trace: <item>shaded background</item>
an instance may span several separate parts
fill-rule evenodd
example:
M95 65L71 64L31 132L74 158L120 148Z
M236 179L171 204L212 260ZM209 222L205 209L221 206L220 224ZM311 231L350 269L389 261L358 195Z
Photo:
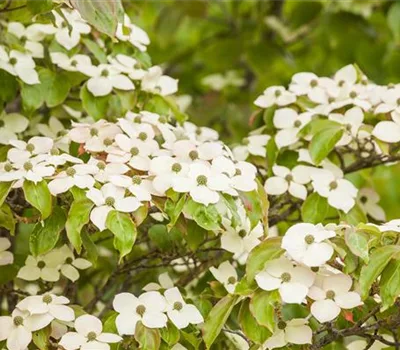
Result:
M225 141L236 141L245 135L248 129L247 122L253 110L252 102L268 86L276 84L287 84L294 73L302 71L312 71L321 75L330 75L346 64L357 63L370 78L378 83L397 82L400 76L400 2L380 0L302 1L289 0L207 1L155 1L125 1L125 7L132 18L149 33L152 42L148 50L155 64L162 64L169 74L180 79L180 94L189 94L193 100L188 112L197 124L212 126L221 132ZM218 73L219 77L211 79L225 86L218 90L204 83L204 77ZM235 80L241 86L235 86Z

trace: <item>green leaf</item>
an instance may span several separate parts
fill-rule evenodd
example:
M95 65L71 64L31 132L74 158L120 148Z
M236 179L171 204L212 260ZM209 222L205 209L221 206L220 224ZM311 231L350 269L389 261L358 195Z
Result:
M172 322L168 322L167 327L161 328L160 331L161 337L168 345L172 347L174 345L178 342L180 338L180 334L179 330Z
M49 12L52 10L53 6L53 1L51 0L39 0L31 1L27 0L27 7L29 11L30 11L32 15L36 15L42 13Z
M135 338L138 342L140 344L140 348L144 350L156 350L160 348L161 340L160 333L158 329L152 329L145 327L140 321L136 326L135 334Z
M281 237L272 237L265 240L253 249L250 253L246 263L246 272L248 281L250 282L254 280L255 275L263 269L267 261L275 259L282 255L284 251L281 247Z
M15 234L15 221L12 210L11 209L8 204L4 203L0 208L0 227L2 227L8 230L12 236Z
M240 196L242 200L245 207L246 212L250 220L251 226L253 228L262 220L264 215L267 215L266 210L263 210L262 195L256 190L249 192L240 192Z
M400 260L391 260L385 268L382 273L380 281L380 296L382 299L382 307L381 311L385 310L392 306L397 298L400 294Z
M33 333L32 336L33 343L38 347L38 349L44 350L48 350L49 348L49 340L51 332L51 327L49 326Z
M42 219L46 219L51 214L52 208L52 197L47 185L46 181L44 180L35 184L34 182L29 181L25 180L23 186L24 193L25 195L25 199L34 207L39 210L42 216Z
M114 36L117 28L119 12L122 5L119 0L71 0L71 4L78 10L82 17L92 25L99 31L108 35L112 38Z
M369 245L368 247L369 240L369 236L367 233L359 231L347 231L349 232L345 232L345 241L347 245L353 254L359 257L364 260L365 263L368 263L369 259Z
M274 332L275 326L275 304L279 303L280 299L279 295L276 291L270 292L259 290L261 291L256 292L251 299L250 306L250 310L252 314L255 318L258 323L259 324L268 328L270 332Z
M91 238L85 230L84 229L81 233L82 242L85 249L87 253L88 257L88 258L92 263L94 265L96 264L98 257L97 247L96 246Z
M0 286L5 284L13 280L14 280L18 273L19 269L19 267L15 265L7 265L3 266L0 266Z
M259 324L253 315L249 308L249 299L246 299L242 304L239 313L239 322L242 329L245 335L252 341L258 344L264 343L272 334L267 328Z
M96 97L88 91L86 84L85 86L81 88L80 97L82 101L82 105L85 110L88 114L90 116L97 120L101 119L106 117L107 113L108 106L109 100L109 96Z
M340 217L342 222L348 223L348 224L356 226L360 223L367 223L368 221L366 216L364 212L359 205L356 204L348 213L341 213Z
M106 226L114 235L114 246L120 253L120 259L130 253L133 247L134 243L136 239L137 233L136 227L128 213L123 213L113 210L108 213L106 221Z
M21 93L23 108L28 114L32 114L33 112L41 107L44 102L44 96L42 92L41 86L40 84L30 85L26 84L22 84L21 91Z
M172 228L175 224L179 217L184 207L186 200L186 196L184 195L176 202L175 202L168 198L165 203L164 208L165 213L167 214L170 220L169 225L168 223L168 228Z
M364 299L369 296L369 291L372 285L376 280L385 268L391 259L400 253L400 246L388 245L375 249L370 256L370 259L368 264L362 267L359 280L361 293L362 298Z
M205 240L207 232L206 230L199 226L193 221L189 221L188 224L188 230L187 235L184 236L188 244L188 246L192 251L196 251L197 249L200 245Z
M67 220L66 225L66 230L68 238L71 243L74 247L78 253L80 253L82 244L81 231L84 226L89 222L90 213L95 203L87 199L82 199L80 200L75 200L72 204L69 211Z
M35 256L42 255L47 253L54 248L59 238L61 232L64 228L66 220L65 212L59 207L57 205L54 209L52 214L43 222L38 222L35 226L33 230L30 235L29 241L29 245L31 253Z
M315 134L312 139L309 146L310 155L314 163L317 165L328 156L331 151L332 151L336 144L341 138L343 134L343 128L340 126L335 126L333 127L327 128L320 131Z
M203 327L203 338L206 345L207 349L209 349L221 331L224 325L229 317L236 302L236 298L229 295L220 300L213 308L209 314L207 318Z
M16 78L7 72L3 70L0 69L0 80L3 84L0 84L0 113L2 109L2 104L10 101L14 99L17 93L18 89L18 84Z
M394 2L392 6L390 8L387 15L387 19L388 25L391 30L396 41L399 42L400 40L400 3L396 2Z
M168 232L167 226L160 224L156 224L151 226L148 232L149 237L152 242L160 249L164 251L172 250L176 245L182 237L179 231L174 228Z
M0 182L0 206L3 204L8 195L10 190L13 183L14 182Z
M199 226L207 230L218 230L220 227L220 215L214 204L206 206L202 204L196 202L190 199L186 203L184 209L193 219Z
M91 52L100 63L107 63L107 57L103 49L101 49L99 45L95 42L87 38L83 38L82 41L90 52Z
M252 295L254 292L258 287L255 281L249 283L247 279L246 278L242 278L236 285L234 293L239 295L246 296Z
M306 198L301 208L302 221L316 224L322 222L325 218L328 212L329 206L326 198L322 197L318 193L314 192Z
M54 107L60 104L65 100L68 95L70 88L70 83L68 77L63 73L57 73L52 71L48 69L41 69L39 72L39 77L41 82L40 86L42 95L48 107Z

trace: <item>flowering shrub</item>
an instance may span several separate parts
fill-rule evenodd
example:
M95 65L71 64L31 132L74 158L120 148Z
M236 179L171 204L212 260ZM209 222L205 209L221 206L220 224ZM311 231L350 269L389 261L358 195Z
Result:
M91 3L98 15L79 1L72 1L75 8L38 1L19 8L10 1L1 11L12 14L0 23L6 34L0 48L1 104L0 233L0 348L11 350L42 349L150 349L206 349L343 348L398 347L399 312L399 220L387 221L374 188L361 188L353 173L366 177L370 168L397 163L400 138L398 102L400 95L397 86L378 86L369 81L355 65L345 66L331 78L304 73L295 74L288 88L272 85L254 102L260 109L253 116L252 124L260 126L231 151L211 128L194 126L178 106L177 81L163 74L160 67L152 65L145 49L150 42L146 33L130 21L118 2ZM236 76L229 78L238 85Z

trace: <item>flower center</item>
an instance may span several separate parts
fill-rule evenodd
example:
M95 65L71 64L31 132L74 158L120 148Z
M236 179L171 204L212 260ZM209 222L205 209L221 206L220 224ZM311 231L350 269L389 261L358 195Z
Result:
M140 178L141 177L136 175L132 177L132 183L135 185L140 185L142 183L142 179Z
M293 125L295 126L293 127L299 128L302 124L300 120L296 120Z
M182 303L178 301L173 304L173 308L178 311L180 311L183 307Z
M90 131L90 135L93 136L97 136L98 134L98 130L96 128L92 128Z
M234 276L230 276L227 281L229 285L230 284L234 284L238 281L237 280Z
M67 264L72 264L73 260L73 258L69 257L65 260L66 265Z
M25 162L23 166L24 170L29 171L33 169L33 167L32 163L28 161L29 162Z
M134 123L136 123L140 124L141 122L141 116L136 116L134 119Z
M317 86L318 86L318 81L316 79L312 79L310 82L310 86L313 88Z
M286 328L287 325L286 322L282 321L279 321L277 325L278 329L282 330Z
M352 91L352 93L351 91L349 95L351 99L352 97L353 99L357 97L357 93L355 91Z
M138 305L136 309L136 313L141 316L143 316L146 310L146 307L145 306L141 304L142 305Z
M113 140L109 138L105 138L103 142L104 145L107 146L108 146L112 145L113 141Z
M364 204L367 202L368 198L365 196L361 196L360 198L360 202Z
M53 156L57 156L61 153L60 152L57 148L53 148L50 150L50 154Z
M115 199L112 197L107 197L105 200L105 204L108 206L113 206L115 203Z
M309 234L310 235L306 235L304 239L307 244L311 244L314 243L315 239L313 235Z
M282 92L279 90L275 90L274 94L276 98L277 97L278 97L282 95Z
M200 127L198 127L195 132L196 135L199 136L202 134L202 131Z
M326 293L326 298L329 299L333 299L335 296L335 292L331 290L328 290Z
M13 58L10 59L9 62L11 65L16 65L18 61L17 59L13 57Z
M19 326L23 325L23 317L21 316L16 316L15 318L14 316L13 322L15 326Z
M160 116L158 121L162 124L168 123L167 122L167 118L164 116Z
M43 303L48 304L50 304L53 300L51 295L47 294L43 296L42 299Z
M141 141L145 141L148 137L148 135L144 132L140 132L138 136L138 137Z
M248 138L244 138L242 142L244 145L249 145L250 144L250 140Z
M70 64L72 67L76 67L78 63L76 60L72 60Z
M172 171L176 173L179 173L182 169L182 168L181 164L177 163L174 163L171 168Z
M101 73L101 76L106 77L110 76L109 75L109 71L107 69L103 69Z
M241 229L238 233L238 235L242 238L246 237L247 235L247 231L243 229Z
M91 331L93 332L89 332L87 335L87 337L88 341L92 341L96 340L97 336L95 332Z
M106 167L106 163L102 161L99 161L97 164L98 169L100 170L104 170Z
M47 264L43 261L39 261L37 264L37 266L39 269L43 269L46 265Z
M282 282L290 282L291 278L291 277L290 273L286 272L284 272L283 274L282 272L281 278Z
M242 175L242 171L240 169L236 168L235 172L235 176L239 176Z
M7 172L13 171L12 170L13 168L11 164L10 163L6 163L4 166L4 170Z
M347 131L351 131L352 127L352 125L350 124L346 124L345 127Z
M285 177L285 179L287 182L291 182L293 180L293 176L291 174L287 174Z
M334 190L338 187L338 183L336 181L332 181L329 185L330 190Z
M207 177L204 175L199 175L196 180L197 180L197 184L200 186L203 186L207 184Z
M26 150L29 152L33 152L35 148L36 147L32 144L30 144L28 143L26 147Z
M131 155L133 156L137 156L139 153L139 149L136 147L132 147L130 150Z
M397 105L400 105L400 99L399 97L396 101Z
M189 156L191 160L195 160L198 159L199 156L197 151L193 150L189 152Z
M24 35L23 36L22 35L20 39L22 43L25 43L26 42L28 38Z
M66 173L68 177L69 176L71 177L75 175L76 174L76 170L74 168L70 167L66 169Z
M335 100L335 98L333 97L328 97L328 101L329 103L333 103Z

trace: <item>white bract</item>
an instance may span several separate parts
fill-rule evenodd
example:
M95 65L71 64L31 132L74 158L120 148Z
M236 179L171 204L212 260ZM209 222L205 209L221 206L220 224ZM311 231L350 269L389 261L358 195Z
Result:
M288 91L282 86L271 86L264 91L262 95L257 98L254 103L257 106L263 108L267 108L275 105L280 106L286 106L291 104L296 101L296 96L292 92Z
M364 114L361 108L357 107L354 107L346 111L344 115L337 113L333 113L329 115L329 119L337 122L344 125L345 129L344 133L341 139L337 142L336 146L342 146L347 145L351 142L358 136L359 130L363 123L364 118Z
M64 259L61 253L55 252L51 252L43 256L34 257L30 255L26 258L25 265L19 271L17 277L27 281L34 281L40 279L50 282L57 282L60 278L60 271L59 273L60 265Z
M386 216L385 212L382 207L378 204L380 200L380 195L371 188L362 188L358 193L358 202L366 214L370 216L374 219L380 221L386 221Z
M6 114L5 113L0 116L0 144L4 144L6 145L10 143L10 140L15 140L18 138L17 134L24 132L27 128L29 124L28 119L20 114L16 113L12 113Z
M251 135L243 140L243 146L237 146L233 149L233 153L235 157L235 159L240 161L242 160L246 160L249 155L259 156L264 157L266 156L266 146L270 138L270 135Z
M305 319L293 319L286 322L282 321L278 322L278 326L275 332L264 344L264 349L269 349L280 348L284 347L288 344L297 344L301 345L306 344L312 344L312 329L308 325L308 321Z
M4 237L0 237L0 266L9 265L13 263L14 261L14 257L12 252L11 252L7 250L11 247L11 243L9 239Z
M238 281L238 276L236 271L234 267L227 261L226 261L221 264L220 264L218 268L212 267L211 266L210 271L219 282L222 283L225 288L228 292L229 293L234 293L235 288Z
M142 79L141 84L141 90L157 94L164 96L170 95L176 92L178 88L178 80L172 78L166 75L163 75L162 69L158 66L153 66L145 73Z
M382 141L389 143L395 143L400 141L400 113L395 111L391 113L392 121L380 121L374 128L372 132L373 136Z
M146 46L150 44L150 40L146 32L139 27L131 23L129 16L125 14L123 23L118 23L116 34L117 38L122 41L129 41L132 45L136 47L141 51L146 51L148 47Z

